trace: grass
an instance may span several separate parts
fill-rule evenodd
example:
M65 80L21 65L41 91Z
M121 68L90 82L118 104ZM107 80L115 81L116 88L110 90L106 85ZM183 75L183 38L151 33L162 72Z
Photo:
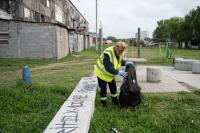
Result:
M166 55L165 48L161 48L162 52L163 55L162 57L160 51L158 47L151 49L151 47L141 47L140 54L140 58L143 58L147 59L147 62L138 62L138 64L143 65L173 65L173 59L174 57L178 57L186 59L195 59L200 60L200 50L182 49L177 49L173 48L170 50L172 54L171 55L171 59L168 59L168 62L166 62L166 58L164 56ZM132 49L129 45L129 47L126 53L125 52L125 57L132 58ZM133 58L138 58L138 49L137 47L133 47Z
M197 133L200 132L200 96L198 90L188 93L189 92L184 92L156 93L143 93L144 101L138 106L134 108L130 107L118 107L114 105L111 101L110 95L107 95L108 99L108 108L103 108L100 102L100 93L99 91L96 98L95 107L95 111L93 117L93 119L91 123L89 132L94 133L111 132L111 128L115 128L119 131L125 133L129 133L138 132L144 133L167 132L177 132L184 133L193 132Z
M68 56L59 60L37 59L16 59L0 58L0 132L4 133L17 132L43 132L62 105L67 99L82 77L89 77L93 71L93 66L99 56L99 51L96 51L94 47L89 49L74 53L76 55L84 55L77 58L69 54ZM108 108L104 109L101 106L99 92L98 92L95 104L95 111L89 132L93 133L110 132L111 127L115 127L116 129L125 133L128 132L200 132L199 126L200 110L200 91L184 83L180 82L182 84L188 87L192 92L187 92L159 93L143 93L144 101L138 106L134 108L128 107L129 108L116 107L111 103L110 94L108 94ZM141 58L147 59L147 62L139 64L150 65L172 65L172 59L169 59L169 63L166 63L164 58L160 55L158 47L153 49L146 47L141 49ZM200 54L199 50L177 49L172 49L173 57L200 59ZM28 85L21 80L22 70L25 66L29 65L32 85ZM33 69L36 67L56 63L68 62L69 61L73 61L72 63L68 63L65 65L46 68ZM124 56L131 58L132 55L131 50L130 46ZM134 49L134 58L136 58L137 52L136 46ZM71 64L74 63L80 63L87 62L84 64ZM104 50L108 46L103 46ZM90 60L84 60L86 59L92 59Z

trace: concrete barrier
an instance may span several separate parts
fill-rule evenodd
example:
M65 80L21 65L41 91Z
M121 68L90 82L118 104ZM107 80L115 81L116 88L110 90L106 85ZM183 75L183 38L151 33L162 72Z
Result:
M190 71L192 71L192 66L193 62L197 62L200 60L188 59L176 59L175 62L175 66L173 67L177 70Z
M175 64L175 60L178 59L182 59L184 58L174 57L173 60L173 67Z
M200 74L200 62L193 62L192 68L192 72L198 74Z
M163 71L161 67L147 67L147 82L162 82L162 71Z
M64 103L60 109L54 117L48 126L43 133L88 133L91 119L94 111L94 107L96 94L97 86L97 78L86 77L81 79L81 80L72 93L69 97Z

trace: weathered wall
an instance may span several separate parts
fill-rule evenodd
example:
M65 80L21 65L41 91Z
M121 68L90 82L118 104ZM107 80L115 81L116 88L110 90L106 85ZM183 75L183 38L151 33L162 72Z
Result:
M8 21L0 20L0 31L2 32L6 32L6 30L9 34L9 37L8 44L0 44L0 57L9 58L41 58L56 59L57 55L56 52L56 26L46 23L32 23L26 22L12 21Z
M81 44L83 43L81 43L82 37L82 35L78 34L77 33L78 37L78 52L80 52L82 48Z
M37 23L19 23L20 27L20 58L44 58L55 59L56 54L55 49L56 44L55 40L56 36L55 32L56 30L55 26L51 24Z
M69 50L70 48L70 53L74 52L74 34L72 33L73 34L69 34L69 48L70 46Z
M57 59L60 59L68 55L69 51L68 40L68 33L67 29L57 26L56 25L57 29L56 31L57 33Z
M90 43L90 47L93 46L94 46L93 39L93 37L91 36L89 36Z
M6 32L8 33L10 37L9 40L9 44L0 44L0 57L9 58L17 58L18 56L18 49L17 40L18 42L17 35L17 24L13 22L2 20L0 20L0 32Z

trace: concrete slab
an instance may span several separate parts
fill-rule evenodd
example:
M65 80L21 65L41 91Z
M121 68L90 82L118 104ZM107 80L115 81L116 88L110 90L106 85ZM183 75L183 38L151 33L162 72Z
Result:
M162 83L150 83L146 82L146 75L147 67L149 66L143 66L139 65L137 69L137 78L138 82L142 89L141 92L171 92L184 91L191 92L184 86L177 82L184 82L198 89L200 89L200 84L199 80L200 78L200 74L195 74L191 72L193 71L185 71L175 70L173 66L154 66L157 67L162 67L163 69L163 76ZM117 91L120 92L120 89L119 89L122 83L123 82L116 82L116 83L118 87ZM109 87L107 91L109 94Z
M92 105L93 104L92 101L66 101L62 106L53 119L44 132L45 133L65 133L69 132L76 133L88 133L89 129L90 121L91 121Z
M81 80L69 97L64 103L60 109L54 117L44 132L45 133L63 133L68 132L81 133L88 133L91 119L93 115L96 95L97 85L97 78L95 77L85 77L81 79Z
M181 85L180 83L167 75L166 76L166 71L165 67L161 66L158 67L164 68L163 69L163 73L162 82L160 83L150 83L145 81L147 81L146 77L147 69L148 66L138 66L137 73L137 78L139 86L142 88L141 92L170 92L185 91L189 92L189 91L186 87Z

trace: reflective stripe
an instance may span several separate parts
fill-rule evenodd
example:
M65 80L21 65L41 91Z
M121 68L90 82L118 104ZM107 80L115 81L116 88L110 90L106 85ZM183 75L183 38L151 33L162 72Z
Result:
M107 97L102 97L99 99L103 100L107 100Z
M97 68L104 74L110 77L114 77L116 76L111 76L102 69L98 64L97 62L96 64Z
M100 60L104 57L100 58L99 56L99 59L101 63L102 64L104 63Z
M111 56L113 67L114 65L114 60L112 51L108 50L105 50L105 52L109 52Z
M111 97L116 97L118 95L116 94L111 94Z

